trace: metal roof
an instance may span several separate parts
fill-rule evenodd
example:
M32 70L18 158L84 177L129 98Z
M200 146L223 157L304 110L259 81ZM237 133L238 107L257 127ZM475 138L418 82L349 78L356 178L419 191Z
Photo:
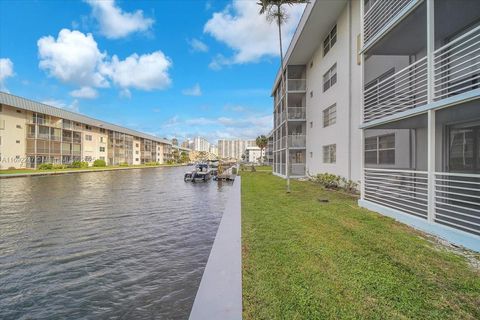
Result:
M83 115L59 108L27 99L3 92L0 92L0 104L8 105L16 108L30 111L44 114L93 126L122 133L171 145L171 142L168 140L130 129L96 119Z

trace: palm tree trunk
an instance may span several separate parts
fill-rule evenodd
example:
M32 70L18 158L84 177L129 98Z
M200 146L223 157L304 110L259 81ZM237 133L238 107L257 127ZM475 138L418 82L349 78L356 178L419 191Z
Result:
M282 81L281 86L281 90L283 89L282 86L285 86L285 91L282 98L285 104L286 120L286 159L286 176L287 184L286 188L287 188L286 192L289 193L291 192L290 185L289 159L288 131L288 106L286 106L286 85L284 71L284 67L283 48L282 44L281 25L281 7L280 3L277 7L277 14L278 22L277 20L278 27L279 39L280 49L281 71L281 79Z

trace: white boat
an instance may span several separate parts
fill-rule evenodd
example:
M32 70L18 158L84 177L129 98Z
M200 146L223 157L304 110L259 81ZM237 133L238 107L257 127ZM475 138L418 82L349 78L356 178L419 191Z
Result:
M211 179L212 174L212 170L209 168L208 164L200 163L201 164L197 164L193 170L185 173L184 177L184 181L190 181L192 182L203 181L205 182Z

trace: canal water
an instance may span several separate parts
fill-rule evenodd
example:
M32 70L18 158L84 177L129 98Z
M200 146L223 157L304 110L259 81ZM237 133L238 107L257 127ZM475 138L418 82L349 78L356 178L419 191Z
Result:
M187 319L191 309L223 211L230 186L211 181L206 183L184 183L183 177L184 168L149 168L138 170L129 170L39 177L4 179L0 180L0 319Z

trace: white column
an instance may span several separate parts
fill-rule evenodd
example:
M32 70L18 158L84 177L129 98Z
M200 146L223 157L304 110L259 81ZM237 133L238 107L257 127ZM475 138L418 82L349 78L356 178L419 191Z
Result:
M435 48L434 18L434 0L427 0L427 93L428 103L433 102L434 98L434 64L433 55Z
M436 127L435 122L435 110L428 110L428 142L427 140L428 155L428 221L433 223L435 216L435 148L435 131ZM434 17L434 0L427 0L427 76L427 85L428 103L432 103L434 99L434 66L433 53L435 49Z
M428 221L433 223L435 215L435 207L434 209L435 201L435 110L429 110L428 113L428 175Z

